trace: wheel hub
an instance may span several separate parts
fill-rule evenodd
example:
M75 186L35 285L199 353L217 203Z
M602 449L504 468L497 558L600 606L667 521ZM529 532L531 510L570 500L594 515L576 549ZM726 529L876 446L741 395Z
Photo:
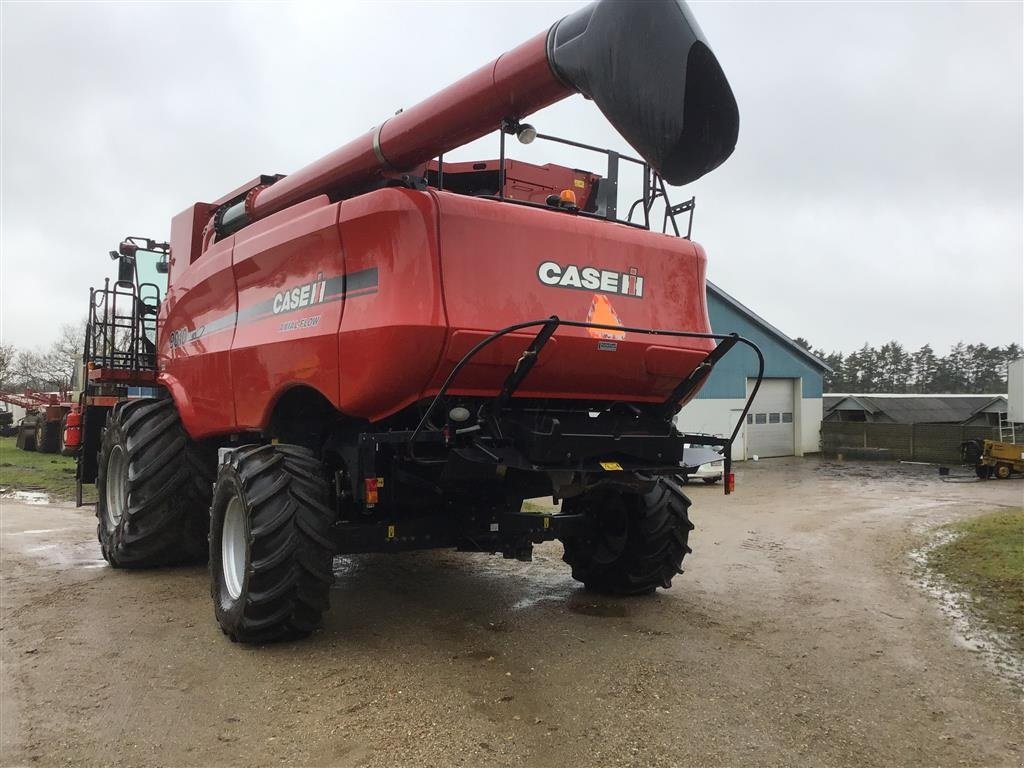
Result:
M125 508L127 504L127 458L122 446L116 444L109 454L107 466L107 474L105 486L105 509L108 526L111 531L116 528L123 517Z
M222 531L222 566L225 586L230 597L235 601L240 597L246 569L246 545L245 514L240 498L236 495L229 500L225 513Z

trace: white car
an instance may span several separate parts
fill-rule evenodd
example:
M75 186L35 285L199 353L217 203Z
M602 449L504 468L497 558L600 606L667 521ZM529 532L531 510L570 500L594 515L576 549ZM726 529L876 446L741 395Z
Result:
M724 470L724 459L705 463L692 470L684 469L680 475L684 484L688 483L690 479L700 479L706 484L713 484L718 482L722 479ZM691 448L690 444L685 444L684 448Z

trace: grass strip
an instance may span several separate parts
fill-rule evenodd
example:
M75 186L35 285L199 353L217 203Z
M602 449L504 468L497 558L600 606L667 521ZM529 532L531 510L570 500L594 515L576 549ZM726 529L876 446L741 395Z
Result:
M970 595L975 610L995 628L1009 637L1020 652L1024 652L1024 507L993 512L947 526L955 535L951 540L933 549L928 558L930 566L941 573L953 584Z
M0 488L15 490L25 490L42 491L51 495L54 499L67 500L73 499L75 494L75 458L58 455L18 450L15 437L0 438ZM90 502L95 500L94 486L88 485L84 487L83 501Z

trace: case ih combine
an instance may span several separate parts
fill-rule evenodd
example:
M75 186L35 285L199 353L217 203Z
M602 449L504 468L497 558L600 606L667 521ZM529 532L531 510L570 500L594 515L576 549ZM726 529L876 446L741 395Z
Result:
M670 206L665 185L690 182L722 164L735 146L739 117L729 85L685 4L673 0L633 3L604 0L580 10L461 80L290 176L262 176L212 202L197 202L172 219L170 248L128 240L119 251L124 279L93 293L93 306L132 306L130 318L104 308L91 322L90 381L115 385L157 385L160 395L86 409L79 480L98 484L98 533L104 557L114 567L144 567L209 558L216 618L233 641L258 642L310 633L328 606L334 555L446 547L529 560L533 544L560 538L574 577L591 589L629 595L669 586L688 550L690 504L674 478L681 468L724 456L728 479L731 439L681 435L672 420L724 353L746 340L711 333L705 303L704 250L679 233L676 216L692 213L692 202ZM522 120L537 110L579 92L590 98L640 155L638 159L539 134ZM505 139L513 134L524 142L550 140L605 153L603 174L505 160ZM444 163L443 154L498 130L499 159L476 163ZM622 163L633 164L643 175L642 193L621 219L617 183ZM522 512L522 500L543 495L563 501L555 515ZM672 235L652 231L656 202ZM143 272L168 277L166 292Z

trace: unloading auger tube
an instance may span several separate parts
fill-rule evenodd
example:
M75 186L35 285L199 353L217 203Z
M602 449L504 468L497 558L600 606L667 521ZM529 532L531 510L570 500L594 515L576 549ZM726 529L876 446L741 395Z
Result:
M670 184L684 184L705 175L725 161L735 148L739 121L735 98L718 62L683 0L600 0L555 22L550 28L418 104L390 118L357 139L271 185L253 189L240 201L230 201L216 215L217 232L223 237L254 221L320 194L355 195L383 176L411 170L435 157L496 130L505 119L513 122L578 92L593 101L629 144Z

